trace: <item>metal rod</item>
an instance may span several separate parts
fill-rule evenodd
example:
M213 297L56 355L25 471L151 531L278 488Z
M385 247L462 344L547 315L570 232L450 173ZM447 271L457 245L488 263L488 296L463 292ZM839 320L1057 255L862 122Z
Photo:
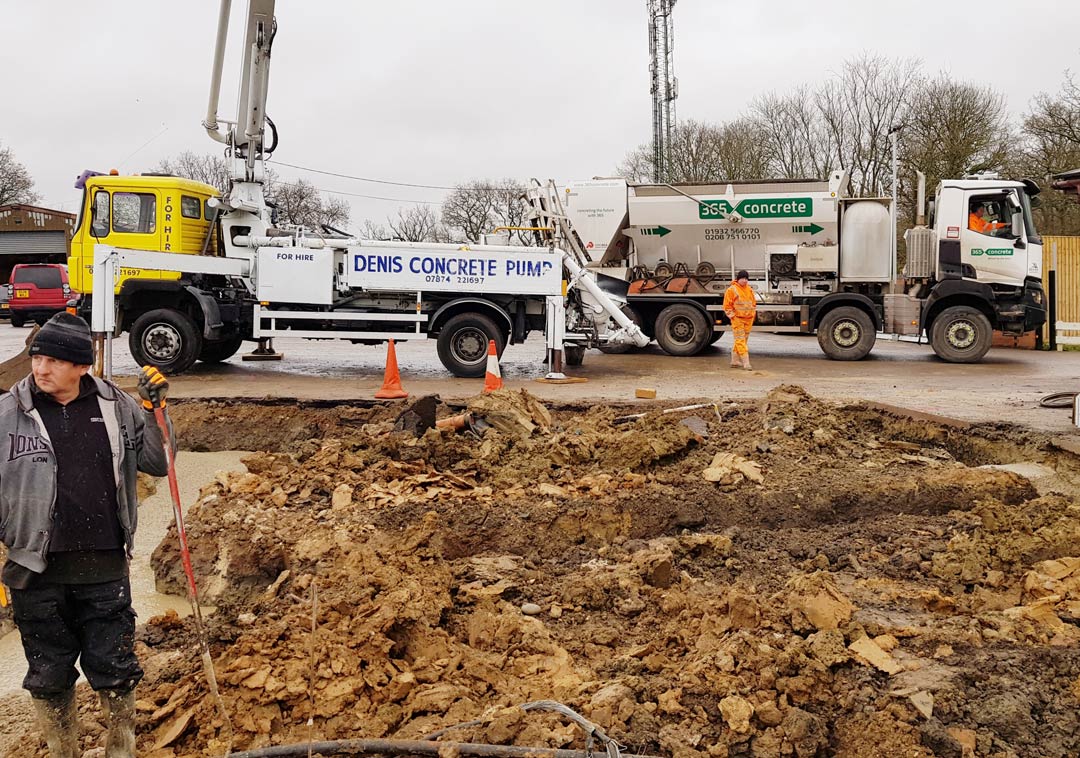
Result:
M162 440L167 466L169 486L181 552L182 565L187 581L187 589L196 632L199 639L202 664L212 699L223 722L229 748L231 750L233 735L232 723L220 694L199 601L183 518L174 459L167 420L163 406L154 408L154 417L162 436Z
M691 411L706 408L715 407L715 403L702 403L671 408L661 411L659 415L666 415L674 413ZM612 424L620 424L643 418L653 412L651 411L617 417L613 420Z
M112 334L110 333L105 336L104 353L104 378L112 383L113 380L113 343Z
M275 746L246 751L231 753L226 758L302 758L307 755L309 747L314 755L363 755L432 756L437 757L442 755L475 756L483 758L597 758L596 751L588 751L547 748L505 746L471 743L373 739L357 739ZM646 755L624 754L622 758L654 758Z

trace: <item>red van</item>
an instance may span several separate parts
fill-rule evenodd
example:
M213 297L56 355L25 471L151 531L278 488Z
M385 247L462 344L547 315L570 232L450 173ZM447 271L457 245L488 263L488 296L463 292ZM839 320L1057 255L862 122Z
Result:
M13 267L8 286L11 324L15 327L20 327L31 320L43 325L54 313L65 310L67 302L71 296L67 268L64 264L18 264Z

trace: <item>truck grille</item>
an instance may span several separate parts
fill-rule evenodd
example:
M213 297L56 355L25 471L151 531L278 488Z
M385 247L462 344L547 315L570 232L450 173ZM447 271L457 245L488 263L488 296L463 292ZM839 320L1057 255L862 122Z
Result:
M911 279L924 279L932 277L936 270L936 261L937 239L936 234L932 229L925 227L915 227L906 231L904 237L906 243L907 259L904 271L904 277Z

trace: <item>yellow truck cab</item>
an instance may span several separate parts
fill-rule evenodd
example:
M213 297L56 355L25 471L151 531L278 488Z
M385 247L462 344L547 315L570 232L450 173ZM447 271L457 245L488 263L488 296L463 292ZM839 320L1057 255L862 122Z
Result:
M88 295L92 291L94 246L100 243L122 248L153 251L197 254L205 252L216 255L217 245L213 210L206 202L220 193L212 186L184 178L151 174L130 176L108 175L87 171L79 177L75 187L84 191L68 263L71 290ZM126 279L177 280L179 273L122 268L117 284L118 293Z
M87 171L78 177L75 187L84 191L68 261L70 289L82 295L77 309L89 320L92 300L94 248L99 243L122 249L171 253L221 255L218 245L219 219L210 203L220 192L208 184L173 176L151 174L124 176ZM228 284L219 278L135 268L121 268L115 287L118 331L128 331L131 354L140 365L152 364L171 374L185 369L197 361L220 362L235 354L250 333L250 324L241 318L240 296L222 301L211 293Z

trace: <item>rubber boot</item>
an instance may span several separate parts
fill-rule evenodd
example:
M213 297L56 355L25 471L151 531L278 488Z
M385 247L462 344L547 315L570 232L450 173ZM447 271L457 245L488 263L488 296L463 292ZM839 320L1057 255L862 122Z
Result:
M741 360L737 353L732 351L731 355L731 359L730 368L740 368L742 365Z
M64 693L46 698L32 698L38 721L46 741L50 758L79 758L77 709L74 690L69 690Z
M105 758L135 758L135 695L134 690L103 690L98 693L107 722L107 731L105 753Z

